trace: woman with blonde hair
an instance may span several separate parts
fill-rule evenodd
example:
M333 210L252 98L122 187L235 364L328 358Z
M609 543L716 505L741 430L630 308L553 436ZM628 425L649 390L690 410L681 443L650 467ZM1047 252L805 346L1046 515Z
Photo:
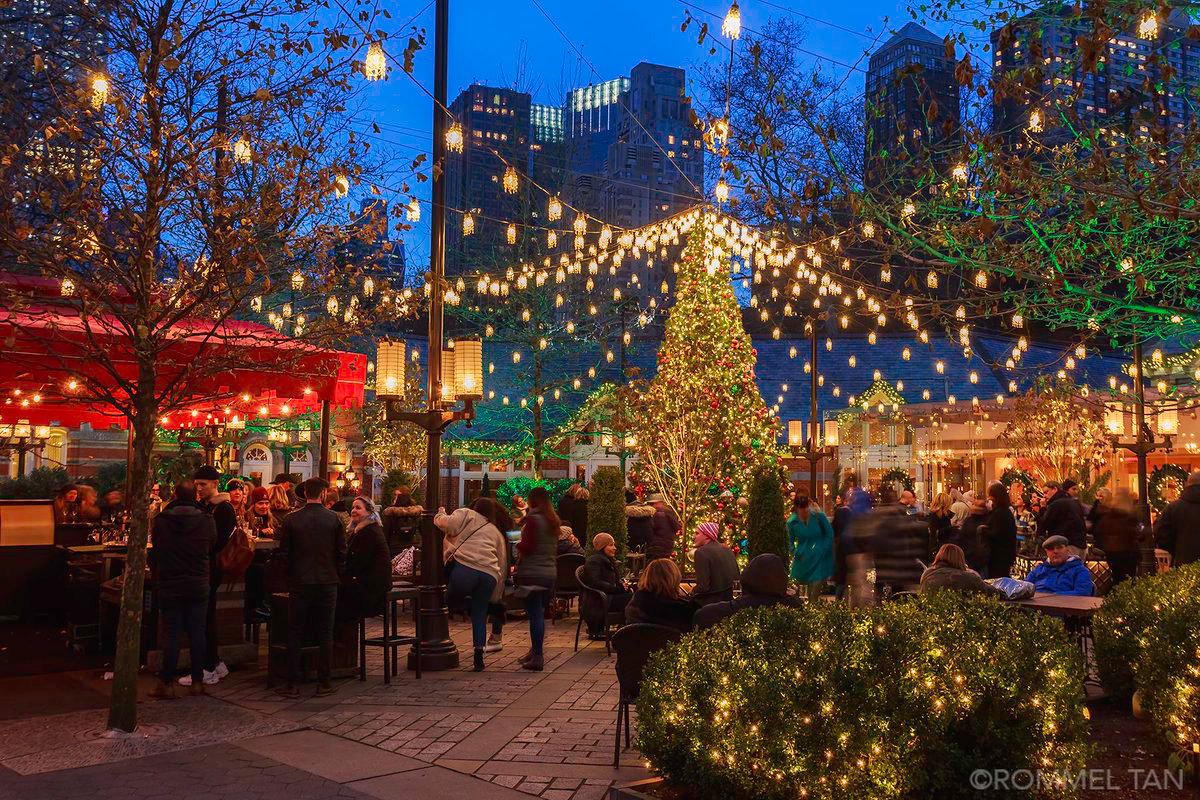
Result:
M953 515L951 510L952 501L950 495L944 492L939 492L935 497L929 507L928 523L931 552L942 545L950 542L954 535L952 523Z
M283 523L292 509L292 504L286 485L277 483L270 486L269 508L272 522L271 528L276 531L281 531Z
M939 549L931 566L924 570L920 580L920 591L924 593L940 590L954 590L969 593L976 593L1003 596L1003 592L982 580L976 572L968 568L964 552L957 544L944 544Z
M680 587L681 573L673 559L661 558L650 561L640 575L637 589L625 609L626 623L650 623L675 628L683 632L690 632L693 627L692 621L698 605L685 597Z

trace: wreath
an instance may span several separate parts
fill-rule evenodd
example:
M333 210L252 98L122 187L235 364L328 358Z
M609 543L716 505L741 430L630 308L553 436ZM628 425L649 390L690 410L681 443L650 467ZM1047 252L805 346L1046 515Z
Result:
M1176 498L1181 493L1186 484L1189 474L1188 469L1176 464L1164 464L1154 468L1149 477L1148 484L1148 497L1151 507L1157 512L1161 512L1169 502L1164 496L1164 490L1168 488L1174 488Z
M1024 470L1014 467L1008 467L1002 473L998 479L1010 492L1013 483L1021 483L1024 487L1022 494L1023 499L1026 504L1030 503L1033 491L1036 484L1035 480L1031 474Z
M881 476L881 485L889 484L897 481L901 483L904 488L909 491L915 491L915 483L913 479L906 470L897 467L885 473Z

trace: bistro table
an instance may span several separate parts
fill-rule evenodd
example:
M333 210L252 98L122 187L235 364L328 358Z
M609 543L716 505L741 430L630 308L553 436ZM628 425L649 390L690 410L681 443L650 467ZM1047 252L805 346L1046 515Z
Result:
M1043 592L1036 592L1033 598L1023 600L1011 601L1016 605L1052 616L1062 618L1069 634L1079 647L1084 661L1084 684L1092 683L1099 686L1098 680L1092 678L1091 661L1092 616L1103 605L1104 597L1067 595Z

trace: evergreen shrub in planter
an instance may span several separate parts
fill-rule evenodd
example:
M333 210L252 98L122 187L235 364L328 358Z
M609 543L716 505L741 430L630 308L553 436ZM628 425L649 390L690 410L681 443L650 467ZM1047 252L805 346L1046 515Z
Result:
M1080 770L1084 765L1087 724L1081 703L1082 665L1060 622L1003 605L998 600L966 597L948 592L871 609L852 610L841 604L810 603L799 609L776 608L752 609L655 655L647 668L639 700L638 746L656 772L699 797L775 800L785 798L948 798L976 796L969 779L975 769L1040 769L1048 758L1054 770ZM1055 796L1070 797L1074 790L1068 786Z

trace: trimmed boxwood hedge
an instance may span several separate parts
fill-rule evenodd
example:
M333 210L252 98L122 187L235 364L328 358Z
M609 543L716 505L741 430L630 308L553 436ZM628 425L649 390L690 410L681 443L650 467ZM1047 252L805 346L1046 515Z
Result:
M797 609L781 607L750 609L652 656L639 695L638 746L653 770L701 797L777 800L784 798L962 798L976 796L969 777L977 769L1039 769L1050 763L1055 770L1077 771L1085 765L1087 728L1080 691L1083 676L1080 656L1058 621L1005 606L1000 601L945 592L871 609L850 609L842 604L811 603ZM1067 784L1047 796L1072 797L1076 791Z

